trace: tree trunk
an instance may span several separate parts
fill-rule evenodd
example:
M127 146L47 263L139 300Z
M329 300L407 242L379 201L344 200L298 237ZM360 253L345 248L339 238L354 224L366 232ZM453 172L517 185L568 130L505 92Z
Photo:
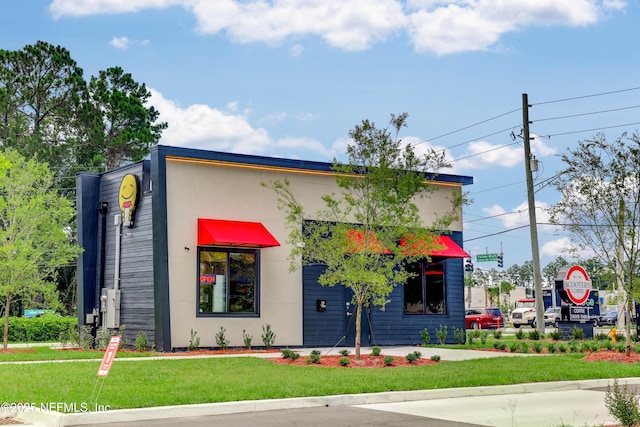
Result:
M631 328L630 321L631 315L630 317L631 309L631 299L627 294L626 303L626 317L624 312L622 315L625 321L625 332L626 348L625 352L626 356L630 356L631 348Z
M8 349L8 324L9 320L10 306L11 296L7 294L6 298L4 310L4 317L3 340L3 350L6 352Z
M355 359L360 361L360 357L361 351L360 353L361 341L361 323L362 315L361 317L363 306L363 302L358 298L357 305L356 317L355 336Z

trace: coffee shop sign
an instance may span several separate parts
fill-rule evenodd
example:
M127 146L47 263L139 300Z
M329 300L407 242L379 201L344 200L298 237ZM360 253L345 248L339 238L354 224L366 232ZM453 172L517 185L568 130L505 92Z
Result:
M584 268L576 265L569 268L563 280L563 288L566 292L569 299L576 305L581 305L585 303L589 296L592 287L591 282Z

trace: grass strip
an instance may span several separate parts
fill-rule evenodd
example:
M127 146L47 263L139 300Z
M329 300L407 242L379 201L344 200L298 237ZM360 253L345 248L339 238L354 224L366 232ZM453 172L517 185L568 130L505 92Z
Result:
M582 360L583 355L569 354L538 357L506 357L441 363L417 367L361 369L279 365L269 361L250 357L166 360L116 361L104 382L98 401L90 399L98 380L96 376L99 362L20 364L0 365L0 402L45 404L49 402L63 402L69 404L95 403L115 409L265 399L410 390L498 385L533 382L632 377L638 375L637 366L604 362L589 362Z

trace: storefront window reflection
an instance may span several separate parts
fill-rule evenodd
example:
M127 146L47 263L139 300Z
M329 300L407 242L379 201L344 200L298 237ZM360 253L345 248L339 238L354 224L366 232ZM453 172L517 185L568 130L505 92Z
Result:
M418 262L407 265L407 270L414 274L404 286L404 310L405 314L446 314L445 293L444 268L444 263L440 262Z
M257 260L258 251L252 250L227 250L220 248L201 248L199 255L199 303L198 312L202 314L227 313L256 313Z

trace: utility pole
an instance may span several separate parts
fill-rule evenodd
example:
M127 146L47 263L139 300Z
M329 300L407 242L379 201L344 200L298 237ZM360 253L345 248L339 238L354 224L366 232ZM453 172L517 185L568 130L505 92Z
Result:
M531 165L532 155L531 157L530 141L529 118L528 111L529 107L527 94L522 94L523 126L524 154L525 158L526 181L527 189L531 242L535 298L537 331L544 335L545 324L544 326L544 310L542 294L541 274L536 215L534 193Z

